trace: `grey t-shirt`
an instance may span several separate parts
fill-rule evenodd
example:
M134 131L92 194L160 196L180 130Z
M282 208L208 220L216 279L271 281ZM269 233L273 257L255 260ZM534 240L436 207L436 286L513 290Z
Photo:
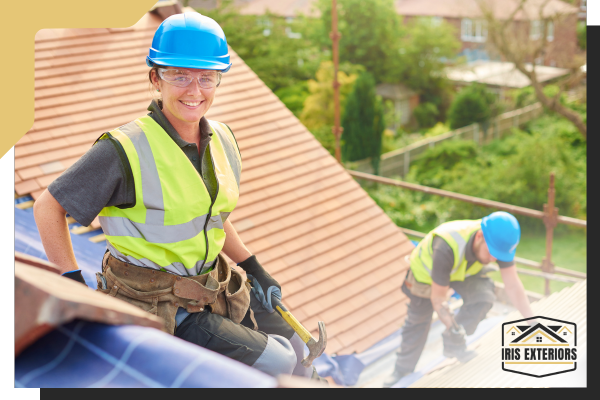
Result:
M450 277L454 261L454 254L449 244L441 237L436 235L433 239L432 244L433 255L432 280L439 285L444 286L448 286L450 282ZM479 231L477 231L472 234L467 243L465 254L465 258L467 261L467 269L474 264L477 260L475 253L473 251L473 245L475 234ZM500 268L506 268L512 266L515 262L505 262L498 260L496 261Z
M67 212L71 216L79 223L84 226L88 226L105 206L116 206L120 208L129 208L135 206L135 187L132 172L124 150L118 140L111 138L99 140L75 163L49 185L48 190ZM169 135L178 145L199 173L207 187L213 199L216 195L216 182L210 158L203 155L209 154L208 145L211 139L212 131L207 120L203 117L200 122L200 150L196 144L184 141L163 114L157 101L153 101L148 108L149 114Z

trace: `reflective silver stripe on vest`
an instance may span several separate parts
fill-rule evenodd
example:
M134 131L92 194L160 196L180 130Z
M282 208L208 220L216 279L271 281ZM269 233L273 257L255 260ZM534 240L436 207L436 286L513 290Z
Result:
M151 225L164 225L164 209L163 194L160 180L157 168L149 142L143 130L133 121L120 127L119 130L128 136L135 148L139 159L141 173L143 201L146 209L146 224Z
M451 272L451 275L455 273L463 262L465 257L466 251L466 247L467 243L461 235L457 231L449 230L445 230L441 232L450 234L457 244L458 248L459 258L458 262Z
M122 236L140 238L152 243L173 243L187 240L195 237L203 231L208 213L204 215L197 217L186 223L174 225L163 225L147 224L134 222L125 217L115 217L99 216L99 221L105 234L111 236ZM227 212L216 216L212 216L208 222L206 232L214 228L223 229L224 220L231 213Z
M211 127L217 134L231 166L233 172L239 189L240 184L241 166L237 154L238 150L235 145L228 136L225 132L223 132L220 126L213 126L211 123Z
M141 259L137 259L132 256L125 256L107 241L107 246L112 256L116 257L118 259L132 264L137 266L159 270L163 269L171 273L178 275L185 276L202 275L210 270L217 260L217 258L202 265L204 260L197 261L194 268L187 269L181 262L176 262L163 267L146 258Z
M419 249L419 258L422 264L422 265L430 276L431 276L431 270L423 260L422 257L422 251L423 247L422 245Z

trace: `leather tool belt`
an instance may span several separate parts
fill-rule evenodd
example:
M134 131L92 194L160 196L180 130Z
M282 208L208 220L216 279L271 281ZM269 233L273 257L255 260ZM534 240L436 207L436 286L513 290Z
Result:
M409 268L405 281L405 284L412 294L418 297L430 299L431 297L431 285L419 282L415 278L413 274L411 269Z
M98 291L125 301L164 319L166 332L174 334L176 324L174 318L179 307L183 307L190 313L204 312L205 307L212 313L231 319L234 323L240 323L249 309L250 299L250 285L244 281L241 274L230 267L223 256L219 254L216 266L211 272L196 276L181 276L153 269L141 267L119 260L106 251L102 263L102 273L97 273ZM250 308L251 318L254 323L254 330L258 329Z

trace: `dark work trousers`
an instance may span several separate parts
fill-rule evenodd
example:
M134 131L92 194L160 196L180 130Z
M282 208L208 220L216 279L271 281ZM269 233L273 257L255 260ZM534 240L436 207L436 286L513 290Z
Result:
M402 373L408 373L413 372L424 348L430 328L433 311L431 300L413 295L404 282L401 289L409 298L407 315L401 334L401 345L397 353L396 370ZM456 322L463 326L468 336L474 332L479 322L483 320L493 304L495 298L493 281L487 276L474 275L462 281L450 281L450 287L460 294L463 299L463 304L455 318Z
M267 312L253 294L250 294L251 306L259 330L254 332L249 310L240 324L206 310L188 315L177 327L175 331L175 336L251 366L262 369L255 365L267 347L268 342L272 353L277 357L277 345L269 335L279 335L291 341L295 351L295 332L291 327L277 312L271 313ZM294 354L292 363L296 364L296 355ZM303 352L305 343L301 343ZM289 357L284 352L283 357Z

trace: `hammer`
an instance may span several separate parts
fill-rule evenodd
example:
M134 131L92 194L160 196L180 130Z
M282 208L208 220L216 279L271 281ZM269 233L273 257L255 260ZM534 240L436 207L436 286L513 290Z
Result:
M272 296L271 303L277 311L283 318L294 330L305 343L309 349L309 355L301 361L302 365L307 368L311 366L314 359L320 356L324 351L327 344L327 337L324 322L320 321L318 322L319 334L319 341L315 340L307 329L303 327L300 323L285 307L277 297Z

